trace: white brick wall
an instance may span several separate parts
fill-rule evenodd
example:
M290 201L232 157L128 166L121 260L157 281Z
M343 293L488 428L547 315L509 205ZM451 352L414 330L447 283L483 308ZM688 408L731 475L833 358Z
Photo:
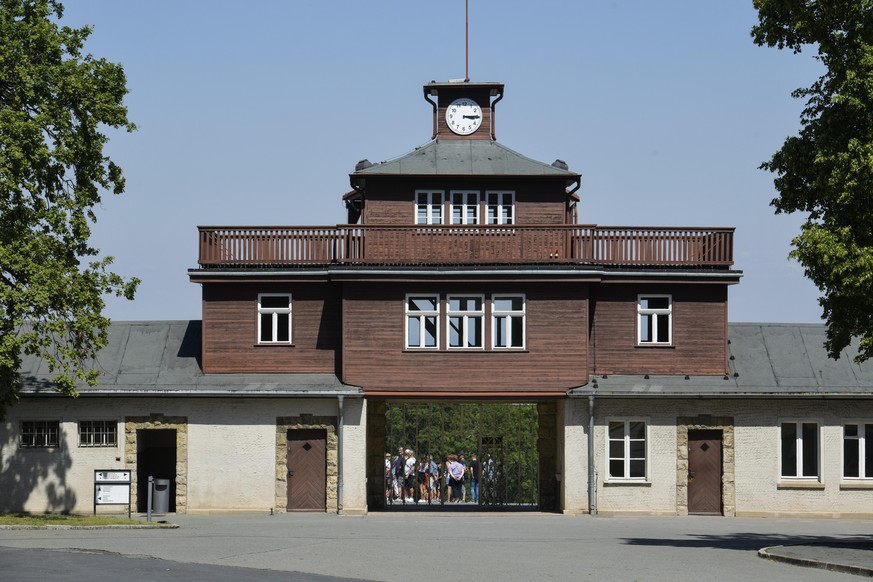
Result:
M706 400L596 399L595 456L598 510L602 513L677 514L677 486L686 476L677 472L677 418L705 415L734 418L736 515L772 515L873 517L873 483L853 483L842 480L842 426L844 421L873 421L873 402L865 400ZM337 416L336 399L52 399L27 399L10 409L0 429L0 511L70 511L89 514L93 507L93 469L124 468L124 417L144 417L156 413L188 417L187 478L188 511L239 511L268 512L276 500L276 418L308 413L317 416ZM567 400L557 409L562 508L567 513L587 512L587 444L588 400ZM648 423L648 481L643 484L606 484L606 424L608 419L645 418ZM780 478L779 422L789 419L820 422L821 432L821 484L810 489ZM366 512L366 401L346 398L343 452L344 512ZM18 447L19 420L60 420L62 445L56 450L23 450ZM117 448L78 448L77 421L113 419L119 423ZM107 507L100 510L118 512L121 508Z
M637 400L601 399L596 401L595 457L598 476L598 511L605 513L677 514L677 479L685 477L677 474L677 418L704 415L734 418L736 503L736 515L858 516L873 517L873 482L868 482L869 489L849 489L842 478L842 425L845 420L873 420L873 402L844 400L810 401L749 399L741 400ZM606 464L606 421L625 417L644 418L648 421L648 479L646 484L605 484ZM821 422L821 485L810 489L780 478L780 422L787 419ZM587 403L579 402L578 407L587 409Z
M245 511L268 512L275 505L276 469L276 417L307 413L316 416L338 416L337 399L186 399L55 398L49 399L26 399L8 410L6 420L0 424L0 492L0 511L60 512L90 513L93 509L93 470L99 469L124 468L124 418L148 416L156 412L169 417L183 416L188 418L187 475L187 511ZM351 511L365 509L364 459L366 423L362 400L346 398L345 402L344 461L344 506ZM18 447L19 420L59 420L61 424L61 447L50 450L25 450ZM78 421L111 419L118 420L118 446L111 448L82 448L78 446ZM121 512L123 508L106 506L101 511Z

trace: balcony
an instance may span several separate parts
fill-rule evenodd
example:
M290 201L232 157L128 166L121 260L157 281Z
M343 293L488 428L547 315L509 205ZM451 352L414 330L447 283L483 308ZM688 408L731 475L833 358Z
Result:
M604 227L592 225L509 226L461 225L410 226L339 225L322 227L199 227L199 265L203 268L276 268L298 266L321 266L333 264L402 266L443 265L569 264L626 267L713 268L728 269L733 263L733 228L635 227Z

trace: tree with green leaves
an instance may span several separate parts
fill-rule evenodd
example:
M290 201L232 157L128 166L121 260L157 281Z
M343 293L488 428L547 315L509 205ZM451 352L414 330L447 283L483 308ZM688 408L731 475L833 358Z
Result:
M100 204L102 192L123 193L124 181L121 170L104 153L106 127L133 131L123 99L127 92L125 75L121 66L82 52L91 27L76 29L59 25L64 6L53 0L0 0L0 415L17 400L21 384L19 373L22 355L34 355L46 361L58 391L75 397L77 383L97 384L98 372L90 367L96 352L107 343L109 321L102 313L105 295L112 294L132 299L139 281L135 277L127 280L109 270L113 258L103 256L89 244L95 205Z
M778 197L771 201L777 213L806 212L807 217L799 235L793 239L790 256L798 260L822 294L819 300L827 326L826 350L834 360L855 336L860 338L859 362L873 357L873 0L754 0L760 22L751 30L755 44L799 51L810 49L817 50L816 58L825 66L825 72L811 87L794 90L793 97L806 100L799 135L788 137L782 147L761 167L774 173Z

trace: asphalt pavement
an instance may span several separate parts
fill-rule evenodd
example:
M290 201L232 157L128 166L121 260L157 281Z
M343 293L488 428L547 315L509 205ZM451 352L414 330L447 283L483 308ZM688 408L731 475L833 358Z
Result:
M217 581L232 580L282 580L322 582L346 580L410 581L481 580L519 581L544 580L662 580L698 582L702 579L782 581L851 579L852 574L873 575L873 520L855 520L692 517L606 517L524 513L414 512L373 513L357 517L320 514L255 515L172 515L165 518L179 528L45 529L0 529L0 578L8 580L97 580L108 579Z

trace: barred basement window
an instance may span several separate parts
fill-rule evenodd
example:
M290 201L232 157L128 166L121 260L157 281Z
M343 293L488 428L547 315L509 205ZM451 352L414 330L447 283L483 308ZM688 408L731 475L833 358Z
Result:
M51 448L59 446L59 421L21 421L20 426L20 448Z
M114 421L79 421L79 447L113 447L117 446L117 423Z

